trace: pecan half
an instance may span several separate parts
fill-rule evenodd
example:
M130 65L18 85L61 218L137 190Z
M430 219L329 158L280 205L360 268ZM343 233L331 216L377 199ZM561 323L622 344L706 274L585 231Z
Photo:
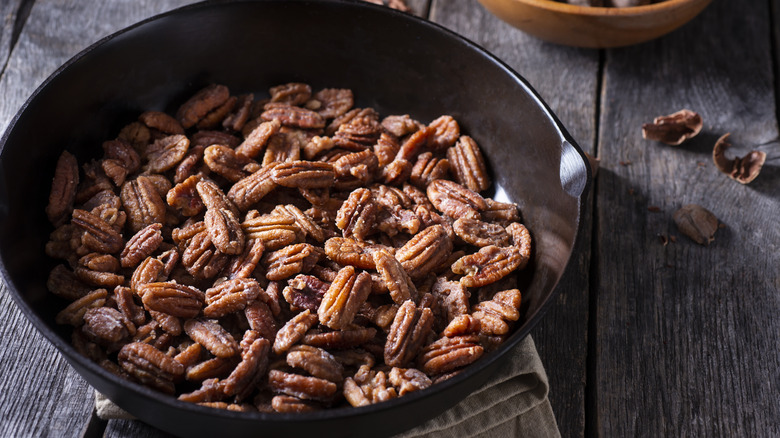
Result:
M265 111L261 114L261 118L266 121L274 120L278 120L283 126L287 126L306 129L321 128L325 128L325 120L320 114L304 108L282 104L273 103L266 106Z
M468 244L480 247L491 245L502 247L511 244L511 237L504 227L498 224L488 223L477 219L459 218L453 224L453 229L456 235Z
M68 268L64 265L56 265L50 272L47 281L47 287L50 292L69 301L74 301L84 296L89 293L91 289L77 278L75 274Z
M211 241L209 234L207 229L199 232L181 244L183 248L181 260L188 273L194 277L200 279L205 279L212 278L218 274L224 268L228 261L228 255L218 251Z
M236 396L239 401L246 398L256 387L259 382L265 375L268 365L268 354L270 350L270 344L268 340L261 337L252 341L249 346L242 351L241 357L241 361L226 379L222 382L225 395L230 396ZM243 339L247 340L247 335L252 332L248 332Z
M149 344L134 342L124 345L118 355L118 361L120 366L137 381L168 394L174 394L175 390L174 381L180 378L184 373L184 366Z
M360 307L364 303L371 291L371 281L370 276L367 272L356 273L354 266L346 266L341 269L325 294L318 309L319 320L321 324L334 329L344 329L352 322Z
M139 115L138 120L149 128L155 129L166 134L185 134L184 129L179 122L173 117L163 112L157 111L146 111Z
M212 84L200 90L182 105L177 112L176 117L184 128L188 129L194 126L211 112L224 104L230 97L229 90L225 85Z
M74 301L56 315L55 320L56 324L68 324L74 326L79 326L84 323L83 318L88 309L101 307L105 304L108 294L107 289L97 289Z
M429 151L419 155L412 169L410 177L410 182L416 186L424 188L431 182L437 179L443 179L447 177L449 172L449 163L447 159L437 158Z
M192 318L199 314L203 306L205 299L204 293L193 287L173 282L157 282L139 285L138 292L142 299L144 305L147 309L169 314L174 316L186 318Z
M269 214L251 218L247 218L241 225L247 239L257 239L263 242L266 249L271 250L276 250L299 241L303 241L303 233L292 216L276 214Z
M251 302L257 298L263 291L260 285L255 279L245 278L235 278L237 279L228 280L206 290L205 295L205 299L207 306L202 310L205 317L212 318L219 318L243 309Z
M307 309L289 320L277 333L273 345L273 352L278 355L283 353L303 338L307 331L315 325L318 320L318 316Z
M232 335L228 332L218 323L214 321L200 318L202 319L189 319L184 324L184 329L188 336L203 346L216 357L223 358L227 358L239 354L239 347Z
M272 213L283 214L294 218L295 224L308 236L309 236L318 242L323 242L325 239L325 230L321 227L307 214L294 205L290 204L285 205L279 205L274 209Z
M249 164L253 162L246 157L238 154L231 148L223 145L216 144L207 147L204 151L203 161L211 171L223 177L227 180L234 183L249 175L244 169Z
M428 144L431 149L436 150L442 150L453 146L460 136L460 128L456 120L451 116L447 115L443 115L431 122L427 127L434 129L434 132L430 138Z
M163 225L159 223L155 223L149 225L136 233L126 244L120 256L122 267L133 267L137 265L143 260L157 250L157 249L163 241L163 237L161 231Z
M270 138L280 130L281 124L278 119L261 123L250 132L246 137L242 143L235 148L235 152L240 155L250 158L256 158L262 153Z
M332 163L307 161L293 161L278 164L274 169L272 173L272 180L277 184L287 187L310 189L325 188L332 186L335 181L335 172Z
M156 223L161 223L165 222L166 210L166 206L152 180L145 176L138 176L136 179L125 182L122 186L120 195L128 220L130 229L134 234L149 225Z
M193 175L188 177L176 185L167 193L166 198L167 204L179 211L183 216L194 216L200 213L203 209L204 205L197 191L197 184L201 181L201 177L197 175Z
M388 375L389 382L396 388L399 396L402 396L408 393L424 389L430 387L432 383L431 379L423 372L414 368L403 368L393 367Z
M472 363L481 357L484 352L483 348L479 343L479 336L459 336L452 338L445 337L440 339L426 347L419 360L422 370L429 375L439 375L447 373L463 367Z
M330 284L310 275L305 275L301 274L288 281L288 286L284 288L283 295L286 301L290 304L292 309L307 309L316 312L325 294L330 286Z
M117 253L123 249L124 243L121 235L112 227L102 219L89 212L75 208L72 215L72 223L85 232L82 237L82 241L89 249L106 254Z
M447 156L451 169L455 176L456 181L475 192L480 192L486 190L490 187L491 182L483 156L477 143L470 136L461 136L456 145L447 150Z
M339 384L343 381L343 366L329 353L323 349L306 345L298 345L293 347L287 352L286 359L287 364L292 367L301 369L313 376Z
M403 367L414 359L424 344L433 327L434 319L432 311L428 308L419 308L410 300L403 303L397 312L387 337L384 352L385 364L392 366Z
M480 249L477 253L467 255L459 259L453 264L451 268L454 273L464 275L459 281L467 287L480 287L497 281L519 268L525 259L518 248L513 246L500 248L492 245L489 245Z
M482 301L472 308L472 316L480 321L480 333L487 335L504 335L508 333L510 328L511 323L518 320L520 315L519 311L521 303L521 294L518 288L497 292L492 299L487 301Z
M290 395L302 399L310 400L329 401L337 392L338 388L336 384L327 380L315 377L309 377L296 374L287 373L279 370L271 370L268 374L268 383L270 388L275 392Z
M301 149L305 143L296 135L288 131L283 127L280 132L272 136L268 141L261 165L266 166L276 163L290 162L299 160Z
M234 255L239 254L243 251L245 243L245 237L241 225L232 211L223 207L219 209L207 209L204 219L209 235L211 241L214 245L221 253Z
M371 191L365 188L360 188L353 191L342 205L337 214L336 219L336 226L341 229L344 237L354 237L360 240L364 240L367 235L371 232L376 219L376 214L377 208L372 198Z
M319 115L324 118L334 118L342 115L348 111L354 104L354 97L351 89L343 89L327 88L319 91L312 97L319 102L319 106L316 110Z
M95 342L111 350L117 350L130 336L134 335L136 330L134 324L116 309L108 307L89 308L83 316L84 324L81 331L89 338Z
M379 250L387 250L391 249L383 245L372 244L348 238L335 237L328 239L325 243L325 251L328 257L333 260L342 265L350 265L364 269L375 269L373 253Z
M157 140L146 148L146 156L147 164L143 169L151 173L161 173L171 169L178 165L185 157L189 148L190 143L188 138L183 135L172 135Z
M487 207L485 200L477 193L457 183L447 180L433 180L427 187L426 191L429 199L436 209L445 214L453 218L461 218L480 219L479 212L485 210Z
M302 83L288 83L272 87L268 90L271 97L270 102L282 103L293 106L298 106L307 102L312 97L312 89L308 84Z
M376 337L377 330L371 327L358 327L353 329L326 331L311 330L300 340L304 344L327 349L342 349L351 348L362 345L370 341Z
M58 159L53 178L46 213L50 222L55 226L59 226L65 222L72 210L79 182L79 174L78 163L75 157L67 151L63 151Z
M264 259L264 263L267 267L266 278L270 280L281 280L303 272L307 272L319 261L321 253L312 245L305 243L290 245L274 252L267 254Z
M435 225L424 229L414 236L402 247L396 251L395 256L412 279L420 279L432 271L448 258L453 248L453 244L446 231L441 225Z
M239 278L248 278L252 275L264 252L265 248L262 240L249 238L246 242L243 252L239 256L232 257L228 265L225 269L224 275L227 275L230 279Z
M373 253L373 257L376 267L387 287L391 297L395 303L400 304L410 299L417 302L418 298L418 292L413 282L399 261L392 255L385 251L378 251Z
M276 165L263 166L263 167L249 176L238 181L231 187L227 194L228 198L242 211L246 211L250 209L252 205L258 202L275 188L276 184L272 178L273 171Z

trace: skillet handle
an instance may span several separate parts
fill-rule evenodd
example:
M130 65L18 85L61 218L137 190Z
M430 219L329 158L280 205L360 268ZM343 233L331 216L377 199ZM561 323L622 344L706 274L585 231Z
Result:
M573 197L577 198L581 197L587 186L590 179L590 169L585 157L578 147L574 145L567 140L563 140L561 147L561 157L559 173L561 186L566 193Z

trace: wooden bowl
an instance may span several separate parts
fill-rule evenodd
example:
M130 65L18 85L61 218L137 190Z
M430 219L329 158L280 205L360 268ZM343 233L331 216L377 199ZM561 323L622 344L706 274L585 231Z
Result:
M594 48L605 48L627 46L655 39L680 27L695 17L709 4L712 0L669 0L648 5L624 8L579 6L548 0L478 0L486 9L502 20L521 30L546 41L571 46Z

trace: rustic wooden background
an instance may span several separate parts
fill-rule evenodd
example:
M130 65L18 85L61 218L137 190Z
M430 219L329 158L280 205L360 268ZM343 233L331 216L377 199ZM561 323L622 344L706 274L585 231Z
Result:
M586 250L576 256L576 274L567 280L542 323L532 333L550 378L550 397L562 436L780 436L780 141L778 135L778 98L780 94L780 0L714 1L705 12L681 29L655 41L628 48L605 50L575 49L541 42L495 19L474 0L412 0L413 12L464 35L498 56L530 81L584 149L601 160L601 166L588 206ZM0 296L0 400L0 436L165 436L140 422L118 421L102 422L93 416L93 391L22 317L3 286ZM185 0L0 0L0 131L29 95L60 64L101 37L155 14L192 2ZM642 122L688 107L704 116L704 132L684 146L672 147L641 139ZM718 173L710 159L713 142L726 131L732 133L731 157L757 148L769 154L763 172L751 185L743 186ZM670 217L678 207L692 202L713 212L724 225L707 248L679 235ZM664 245L659 235L677 239Z

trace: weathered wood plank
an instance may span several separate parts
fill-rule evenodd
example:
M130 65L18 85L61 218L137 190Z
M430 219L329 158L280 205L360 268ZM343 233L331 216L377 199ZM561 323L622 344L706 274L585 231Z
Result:
M77 436L90 417L94 405L92 389L67 363L51 344L43 338L16 307L4 285L0 285L0 337L2 343L0 349L0 374L3 385L0 407L0 436Z
M548 44L525 34L500 21L474 1L445 1L432 2L431 19L472 40L497 56L526 78L551 107L583 149L592 154L596 135L596 110L599 60L597 51L576 49ZM550 382L550 399L562 436L583 436L585 417L585 392L589 295L588 283L590 260L590 211L584 216L586 239L583 249L572 262L575 267L573 274L561 286L562 293L558 295L541 324L532 334L547 371Z
M134 437L157 438L169 438L174 436L151 426L138 420L111 420L102 438L117 438Z
M776 109L771 57L768 1L750 0L742 2L715 2L697 19L665 38L643 45L608 52L599 151L602 166L597 196L598 244L598 420L598 436L780 436L780 336L780 269L780 200ZM773 142L759 148L775 156L755 182L744 187L716 171L710 155L716 137L731 131L734 147L727 154L742 156L756 145ZM704 132L684 146L673 147L641 139L641 124L683 108L699 111L705 120ZM679 234L671 218L673 211L688 203L698 203L713 212L725 226L707 248ZM675 243L661 244L658 235L679 236Z
M16 39L17 26L17 21L20 17L23 18L25 12L25 8L33 0L6 0L0 3L0 19L2 19L2 23L0 26L0 76L4 70L13 45Z

